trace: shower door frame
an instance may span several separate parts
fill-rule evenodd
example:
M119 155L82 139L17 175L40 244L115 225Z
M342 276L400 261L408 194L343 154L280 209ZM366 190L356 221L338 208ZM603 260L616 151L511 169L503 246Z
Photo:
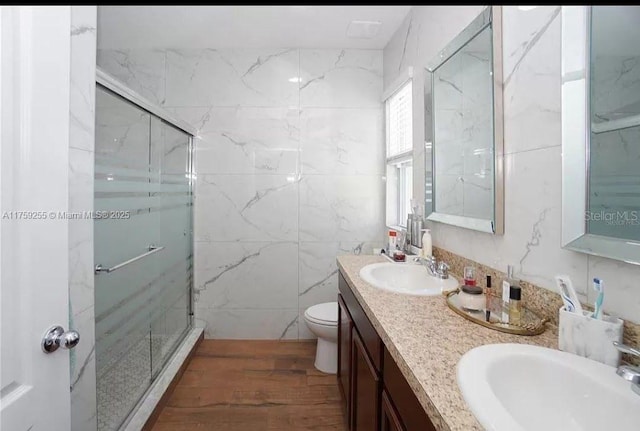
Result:
M174 116L170 112L146 99L97 67L96 72L96 84L107 89L143 110L148 112L176 128L186 133L189 137L187 153L187 166L189 178L189 191L191 199L190 233L191 237L190 246L191 259L189 296L188 307L188 325L183 335L187 333L195 327L194 304L194 264L195 260L194 251L194 227L195 215L194 209L196 176L195 169L195 157L194 140L198 135L198 129ZM124 428L146 397L154 382L164 369L180 345L179 341L173 348L172 353L165 358L157 374L151 376L151 384L143 396L133 408L120 427Z

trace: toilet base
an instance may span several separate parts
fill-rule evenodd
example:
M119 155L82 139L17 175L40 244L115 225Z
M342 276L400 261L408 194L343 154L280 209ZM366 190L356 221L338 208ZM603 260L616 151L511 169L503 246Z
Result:
M324 339L318 338L317 342L316 357L314 367L320 371L329 374L337 374L337 342L332 342Z

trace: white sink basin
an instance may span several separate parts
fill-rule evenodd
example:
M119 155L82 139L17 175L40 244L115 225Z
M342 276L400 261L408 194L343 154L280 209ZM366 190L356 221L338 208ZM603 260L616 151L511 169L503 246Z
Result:
M440 295L443 290L452 290L458 287L458 281L454 278L450 276L444 280L431 276L423 265L412 263L379 263L367 265L361 269L359 275L363 280L377 288L390 291L411 295L425 296Z
M629 382L616 375L616 369L592 360L556 350L521 344L494 344L475 348L464 354L457 366L457 380L463 396L472 412L484 428L489 431L561 430L566 431L640 431L640 397L631 390Z

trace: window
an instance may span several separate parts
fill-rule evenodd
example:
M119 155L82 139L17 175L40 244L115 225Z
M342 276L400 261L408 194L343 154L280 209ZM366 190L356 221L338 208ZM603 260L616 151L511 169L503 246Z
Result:
M387 226L399 226L406 227L407 217L410 211L410 203L412 196L413 173L412 162L413 146L412 123L412 84L410 80L385 101L386 121L386 163L387 187L386 220Z

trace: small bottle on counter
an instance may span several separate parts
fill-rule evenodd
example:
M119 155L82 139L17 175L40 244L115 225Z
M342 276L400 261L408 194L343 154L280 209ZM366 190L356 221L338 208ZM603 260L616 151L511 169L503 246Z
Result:
M490 321L491 306L492 284L490 275L487 275L486 278L485 299L486 301L485 307L486 313L486 321Z
M522 313L521 292L521 288L518 286L512 286L510 289L509 315L509 323L516 325L521 324Z
M472 311L480 311L484 309L486 304L486 301L483 288L476 285L476 271L475 267L464 267L464 283L458 295L462 308Z
M397 232L393 230L389 230L388 237L388 254L391 258L393 256L393 252L396 250L397 240Z
M502 286L502 298L503 304L502 319L504 323L509 323L509 313L510 293L513 286L519 287L519 282L513 275L513 266L508 265L507 274L507 278L503 281Z
M423 233L422 238L422 242L421 253L423 258L424 258L428 257L433 255L432 247L432 243L431 230L429 229L422 229Z

